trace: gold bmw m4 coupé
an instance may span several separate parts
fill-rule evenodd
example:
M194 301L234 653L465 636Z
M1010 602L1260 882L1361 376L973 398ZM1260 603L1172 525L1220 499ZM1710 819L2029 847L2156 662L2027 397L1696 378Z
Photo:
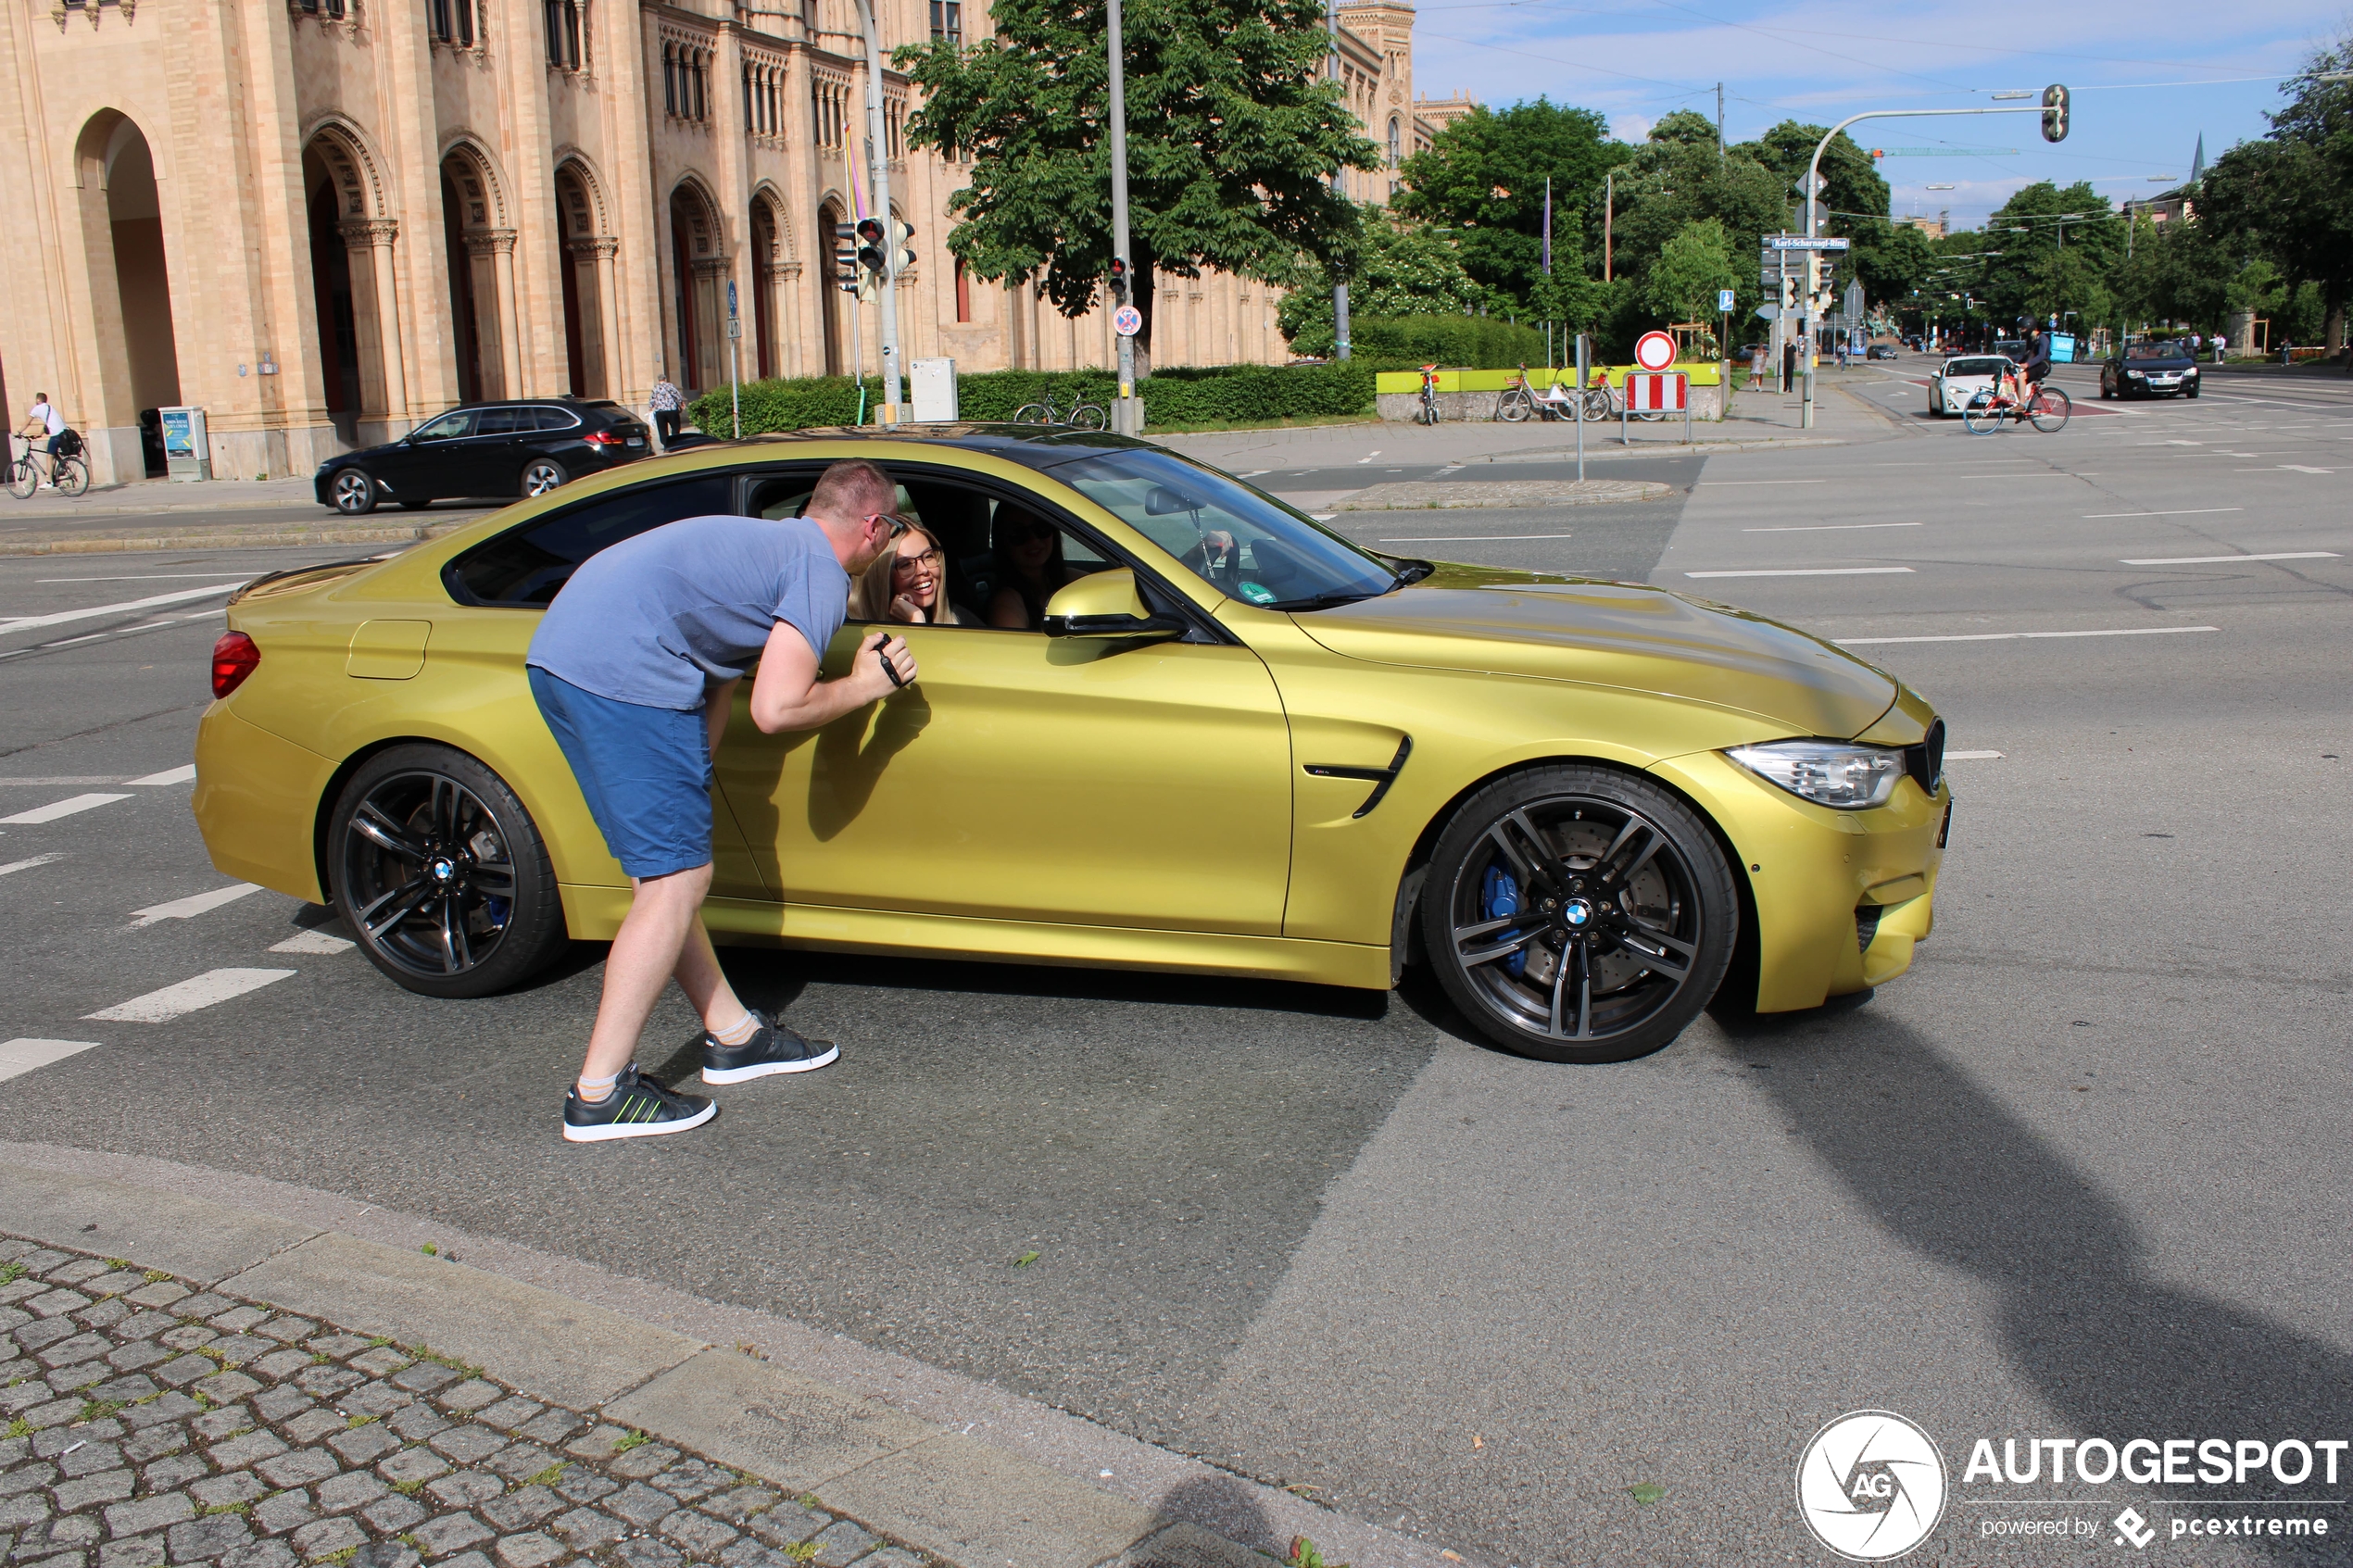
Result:
M1623 1060L1665 1046L1723 985L1761 1011L1806 1009L1900 974L1927 934L1949 814L1942 721L1902 684L1824 641L1759 618L1647 586L1374 555L1225 473L1139 440L1039 426L957 425L796 434L704 447L554 491L390 557L265 577L233 600L197 746L196 817L220 870L340 910L370 959L396 984L433 997L481 996L519 983L573 939L609 939L631 897L526 686L522 659L540 613L581 560L643 530L703 513L796 517L828 462L851 456L882 462L941 546L956 623L901 626L922 671L908 688L816 732L764 736L739 712L715 757L714 887L704 918L719 938L875 954L1126 967L1389 989L1409 964L1428 963L1463 1015L1509 1049L1560 1061ZM1059 585L1021 628L988 624L1022 599L1013 578ZM872 628L851 622L825 655L836 675Z

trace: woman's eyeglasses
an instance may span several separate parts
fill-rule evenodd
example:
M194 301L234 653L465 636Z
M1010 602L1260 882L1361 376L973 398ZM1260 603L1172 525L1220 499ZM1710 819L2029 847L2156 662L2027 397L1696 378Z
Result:
M893 557L893 573L914 571L923 568L937 569L943 562L944 558L940 551L932 549L914 556L900 555Z

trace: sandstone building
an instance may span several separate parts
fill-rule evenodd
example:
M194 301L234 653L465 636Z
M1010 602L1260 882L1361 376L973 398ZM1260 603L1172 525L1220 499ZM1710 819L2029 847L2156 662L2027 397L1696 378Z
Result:
M10 0L0 30L0 155L21 193L0 241L11 297L0 316L0 378L13 425L41 389L88 438L99 483L142 473L141 411L186 403L206 408L217 475L303 474L337 450L389 438L463 398L578 394L641 406L659 375L694 391L728 381L727 290L739 300L741 378L849 371L876 363L876 314L833 283L834 227L865 207L863 50L852 0ZM959 166L903 146L909 83L885 72L893 207L915 227L918 264L898 282L904 355L953 357L962 370L1110 364L1108 312L1065 320L1025 286L988 286L963 273L943 245ZM1163 281L1154 301L1154 361L1164 366L1277 360L1285 351L1266 286L1223 275ZM1399 0L1344 5L1338 66L1354 112L1392 165L1432 134L1412 94L1412 6ZM877 0L884 49L930 36L975 37L988 28L987 6L957 0ZM1350 172L1351 194L1384 202L1395 180L1389 170Z

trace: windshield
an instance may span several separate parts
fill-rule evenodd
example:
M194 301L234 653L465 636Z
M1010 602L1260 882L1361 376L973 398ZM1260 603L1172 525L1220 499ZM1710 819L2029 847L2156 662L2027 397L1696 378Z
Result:
M1946 377L2005 375L2011 368L2010 361L1997 357L1950 360L1945 366L1943 372Z
M1124 448L1054 468L1051 475L1141 532L1220 593L1254 605L1283 608L1308 608L1377 596L1398 584L1398 576L1380 561L1280 503L1221 473L1165 451Z
M2171 341L2144 341L2132 344L2126 348L2125 357L2128 360L2186 358L2190 356L2181 344Z

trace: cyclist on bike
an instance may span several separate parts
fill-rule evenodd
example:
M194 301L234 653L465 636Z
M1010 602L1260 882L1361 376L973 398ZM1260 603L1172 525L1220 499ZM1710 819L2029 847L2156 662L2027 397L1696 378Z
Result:
M2035 392L2048 376L2052 366L2049 351L2049 333L2043 332L2032 332L2026 340L2026 361L2005 378L2007 388L2018 407L2030 408Z
M19 433L28 443L28 453L48 459L44 466L48 477L43 483L43 488L54 488L57 441L68 426L62 415L50 402L45 392L37 392Z

